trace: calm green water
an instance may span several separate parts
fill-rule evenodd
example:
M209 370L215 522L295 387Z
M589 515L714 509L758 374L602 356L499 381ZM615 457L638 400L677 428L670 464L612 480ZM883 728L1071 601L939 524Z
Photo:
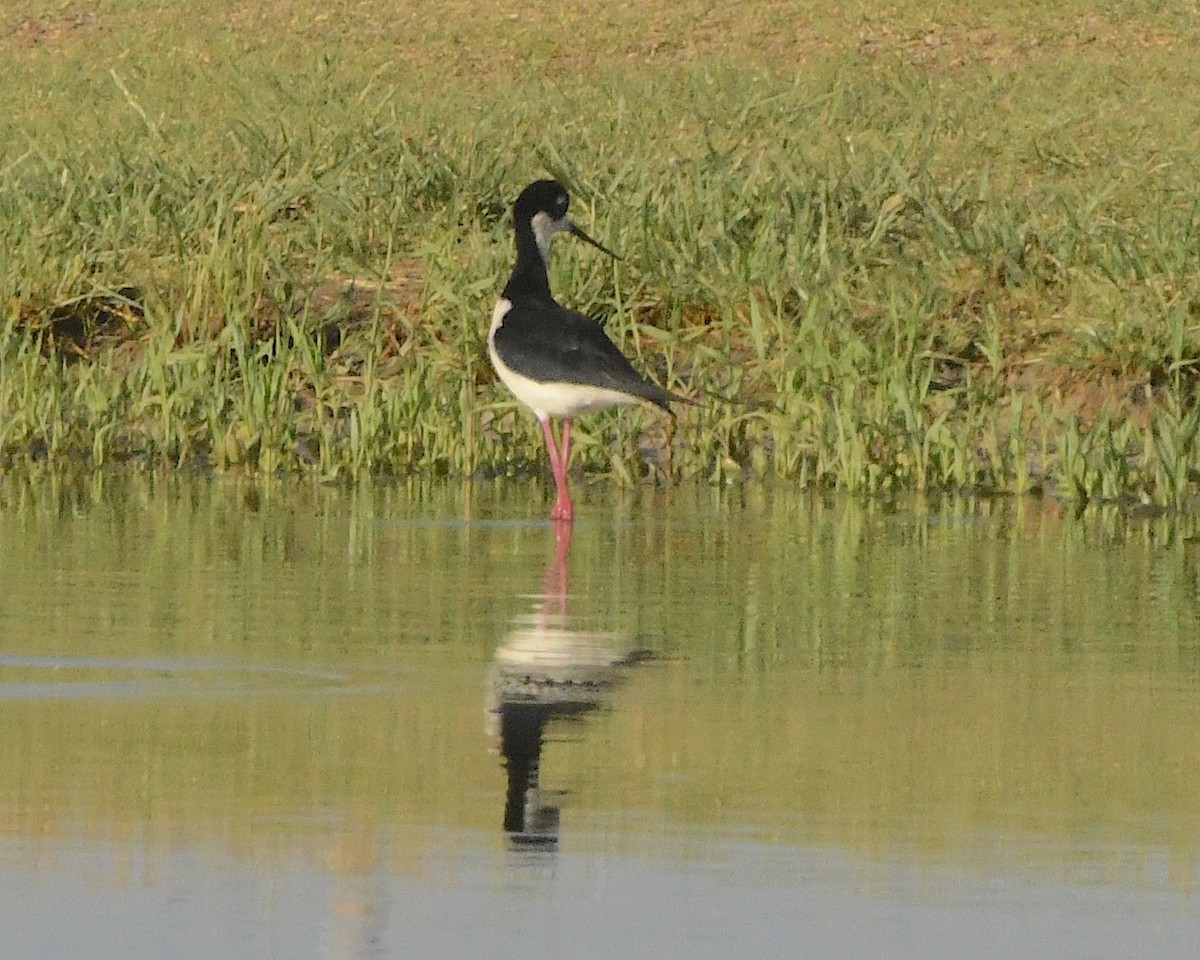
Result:
M1200 956L1200 551L1195 521L1070 511L1029 501L862 503L739 490L589 491L570 540L557 538L530 483L464 486L378 485L346 490L289 484L126 477L76 483L0 479L0 922L7 956L26 958L534 956L1105 957Z

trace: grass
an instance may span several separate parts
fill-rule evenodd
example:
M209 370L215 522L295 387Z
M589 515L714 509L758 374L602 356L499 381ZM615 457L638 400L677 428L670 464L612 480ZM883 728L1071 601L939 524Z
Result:
M0 119L0 461L13 471L32 461L308 472L329 479L365 472L488 476L544 469L539 431L490 374L483 342L491 305L511 263L508 205L528 179L554 174L573 190L577 219L626 258L614 265L583 248L557 250L552 281L566 303L596 314L639 366L668 386L708 400L669 425L653 410L598 415L580 425L576 468L628 483L652 474L727 482L763 479L864 492L959 489L1188 506L1200 477L1196 367L1200 352L1200 68L1192 54L1200 34L1196 12L1152 3L1068 3L988 13L971 3L825 7L770 3L722 11L697 3L646 6L462 3L427 11L401 4L212 3L203 14L123 0L88 7L17 0L0 18L6 112Z

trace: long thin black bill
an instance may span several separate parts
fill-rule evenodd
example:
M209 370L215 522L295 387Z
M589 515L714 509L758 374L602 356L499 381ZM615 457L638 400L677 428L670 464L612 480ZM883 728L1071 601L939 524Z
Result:
M621 257L595 240L572 222L569 231L572 235L582 240L603 252L614 259L621 260Z

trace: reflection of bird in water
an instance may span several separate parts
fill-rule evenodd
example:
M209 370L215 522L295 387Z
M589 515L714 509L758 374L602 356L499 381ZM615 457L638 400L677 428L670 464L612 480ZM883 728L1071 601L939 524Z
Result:
M553 846L557 840L559 808L543 804L540 782L540 759L545 727L554 718L577 717L607 703L609 694L618 677L618 668L642 658L621 650L615 634L568 629L569 554L573 527L568 523L555 523L556 553L545 573L540 604L528 622L508 632L496 653L491 682L490 710L507 770L508 783L503 826L515 844Z

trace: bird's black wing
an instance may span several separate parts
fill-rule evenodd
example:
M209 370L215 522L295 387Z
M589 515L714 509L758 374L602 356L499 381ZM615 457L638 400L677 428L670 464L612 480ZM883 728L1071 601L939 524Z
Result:
M495 334L495 345L505 364L523 375L541 382L559 382L576 383L619 391L654 403L666 409L671 401L691 402L664 389L641 375L611 341L597 322L557 304L511 310Z

